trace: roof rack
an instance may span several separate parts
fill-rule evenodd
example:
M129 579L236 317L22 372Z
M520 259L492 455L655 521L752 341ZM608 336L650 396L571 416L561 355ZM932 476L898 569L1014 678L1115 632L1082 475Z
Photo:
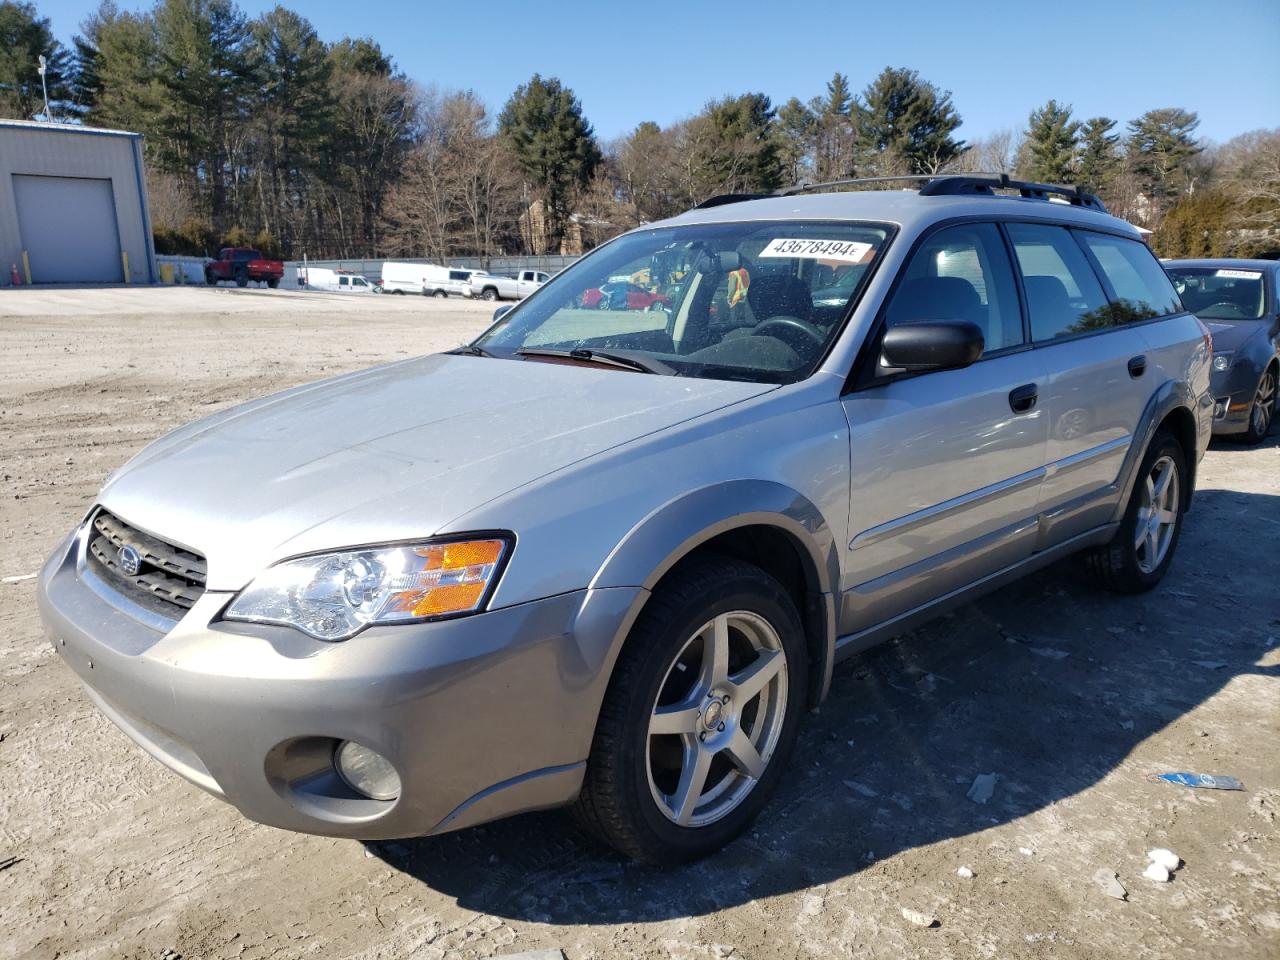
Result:
M1106 213L1107 209L1100 199L1076 186L1021 181L1012 179L1005 173L976 173L963 175L933 174L903 175L843 179L820 182L803 181L770 194L750 193L718 194L697 205L694 209L704 209L732 203L775 197L793 196L802 193L824 191L843 186L895 182L923 183L918 193L922 196L950 196L965 195L994 196L997 189L1017 190L1022 197L1045 200L1060 197L1064 202Z

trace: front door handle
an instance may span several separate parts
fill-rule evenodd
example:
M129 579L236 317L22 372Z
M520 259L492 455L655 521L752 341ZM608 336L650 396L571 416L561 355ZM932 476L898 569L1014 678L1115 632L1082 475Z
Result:
M1144 354L1131 358L1128 362L1127 366L1131 378L1136 379L1140 377L1144 374L1147 364L1147 359Z
M1035 407L1038 399L1038 385L1033 383L1017 387L1009 393L1009 404L1013 412L1017 414L1027 413Z

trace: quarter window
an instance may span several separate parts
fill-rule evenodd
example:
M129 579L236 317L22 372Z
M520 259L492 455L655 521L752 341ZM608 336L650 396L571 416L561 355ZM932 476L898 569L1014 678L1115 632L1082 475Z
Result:
M886 323L892 325L933 320L965 320L975 323L984 333L984 353L1022 344L1024 340L1015 283L1006 250L997 228L991 224L965 224L944 229L930 236L914 254L887 308Z
M1033 341L1040 342L1113 326L1111 306L1083 251L1065 228L1019 223L1009 223L1007 227L1022 274L1030 318Z
M1115 322L1123 323L1181 312L1182 306L1169 278L1146 246L1139 242L1109 235L1082 232L1078 234L1093 255L1114 293L1113 311Z

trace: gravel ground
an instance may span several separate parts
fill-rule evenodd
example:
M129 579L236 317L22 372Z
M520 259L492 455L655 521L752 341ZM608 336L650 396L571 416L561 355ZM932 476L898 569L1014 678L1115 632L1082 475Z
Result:
M159 958L169 950L188 958L472 958L559 947L570 960L594 957L951 957L1259 958L1280 956L1280 577L1280 445L1276 436L1257 449L1217 443L1209 453L1175 566L1158 592L1134 599L1094 593L1071 562L1049 569L838 668L831 699L807 723L787 781L754 830L714 860L669 872L631 866L580 839L560 814L537 814L436 839L370 844L296 835L253 824L151 761L94 708L42 638L30 579L0 585L0 957ZM107 473L157 434L223 406L293 384L463 342L486 324L488 306L467 302L183 288L158 290L13 291L0 294L0 579L29 575L84 511ZM1153 771L1234 774L1245 792L1198 791L1145 779ZM1141 877L1151 847L1169 847L1186 862L1168 884ZM999 775L989 803L965 799L974 776ZM1094 877L1099 870L1118 874L1128 900L1111 899ZM909 922L903 908L938 919L928 929Z

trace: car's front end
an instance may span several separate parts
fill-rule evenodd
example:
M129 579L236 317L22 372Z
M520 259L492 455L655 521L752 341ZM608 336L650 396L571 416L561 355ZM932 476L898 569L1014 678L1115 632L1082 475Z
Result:
M591 696L572 696L599 681L581 655L581 646L607 645L635 595L578 591L472 616L370 625L348 640L323 640L288 625L232 620L233 592L204 589L193 570L160 572L167 567L199 567L200 557L133 527L103 508L96 508L48 561L40 576L40 607L54 648L82 681L91 699L124 731L164 765L260 822L303 832L370 838L423 835L522 810L564 803L574 796L581 776L582 742L564 731L591 729ZM119 568L117 538L142 554L141 578L169 580L178 601L167 599Z
M1214 435L1237 436L1248 433L1254 427L1255 403L1263 376L1276 351L1267 328L1267 305L1274 295L1268 288L1268 272L1271 266L1231 260L1168 261L1165 266L1186 306L1205 324L1213 339L1211 378Z

